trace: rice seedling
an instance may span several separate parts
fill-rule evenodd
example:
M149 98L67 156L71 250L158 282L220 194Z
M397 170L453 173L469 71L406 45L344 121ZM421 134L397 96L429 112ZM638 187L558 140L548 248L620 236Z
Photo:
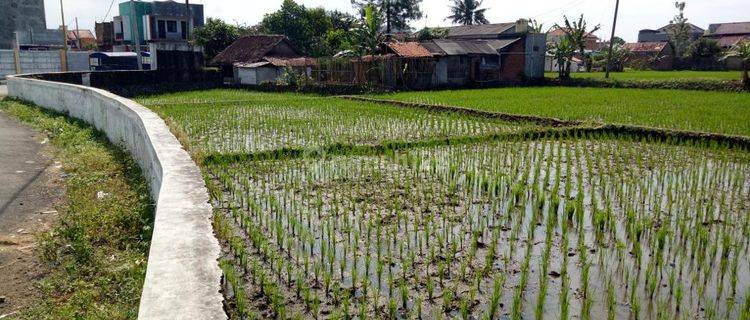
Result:
M366 104L354 108L379 109L365 119L321 110L319 121L337 123L347 129L325 128L313 120L304 136L291 136L304 131L299 124L273 127L282 138L247 144L212 138L213 131L234 130L215 120L179 106L163 105L161 112L185 113L177 122L185 126L197 147L213 154L202 161L216 213L215 230L227 249L226 256L249 295L262 298L247 302L246 312L272 317L335 318L503 318L614 318L628 314L633 318L708 316L738 318L747 313L749 247L750 152L713 143L573 131L534 136L512 135L455 143L439 143L400 147L384 144L365 152L342 151L291 155L269 149L330 147L339 144L377 144L414 130L404 137L410 141L449 136L481 136L497 132L493 123L479 129L461 121L487 121L449 114L430 114L446 123L397 125L401 120L420 121L408 110ZM243 115L222 109L250 129L275 112L282 118L307 107L325 109L326 99L301 97L310 107L287 97L263 94L274 107ZM266 139L250 131L225 133L235 139ZM246 152L247 157L224 156L222 152ZM249 115L259 118L257 124L247 124ZM356 130L358 135L348 135L345 130Z

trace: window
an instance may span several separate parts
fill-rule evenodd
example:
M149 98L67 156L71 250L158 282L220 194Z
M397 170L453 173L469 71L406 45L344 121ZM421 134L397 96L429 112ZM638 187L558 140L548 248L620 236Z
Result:
M168 22L167 20L167 32L172 33L176 33L177 31L177 21L173 20L169 20Z
M187 39L187 25L186 21L181 21L181 38L183 39Z
M166 37L166 24L164 20L158 20L157 24L158 34L158 38L161 39L165 39Z

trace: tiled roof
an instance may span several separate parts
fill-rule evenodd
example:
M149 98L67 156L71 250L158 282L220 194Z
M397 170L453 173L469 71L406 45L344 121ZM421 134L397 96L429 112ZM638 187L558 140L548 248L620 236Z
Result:
M432 54L424 47L417 42L391 42L386 44L394 53L402 57L411 58L415 58L432 57Z
M560 28L555 28L547 32L548 36L559 37L564 36L565 34L565 32ZM597 36L591 33L587 33L587 38L598 38Z
M78 30L67 30L67 35L68 39L72 40L81 39L95 39L95 37L91 31L89 30L80 29Z
M627 43L622 46L632 52L661 52L668 44L665 42L642 42L638 43Z
M241 37L220 53L211 61L211 65L231 64L239 62L248 63L258 62L264 58L271 50L282 42L288 41L285 35L253 35Z
M711 24L709 27L709 35L731 35L746 34L750 34L750 22L737 22L733 23L727 23Z

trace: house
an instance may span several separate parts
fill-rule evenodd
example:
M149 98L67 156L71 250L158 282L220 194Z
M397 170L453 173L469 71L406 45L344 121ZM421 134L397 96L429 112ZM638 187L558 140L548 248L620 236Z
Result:
M591 33L588 33L585 38L585 51L598 51L601 49L600 45L601 43L599 38L595 35ZM565 37L565 33L562 29L558 28L554 28L547 32L547 43L550 44L552 43L557 44Z
M204 10L202 4L189 4L189 10L184 3L173 1L126 1L119 4L119 16L113 17L114 41L120 48L116 48L116 51L128 51L137 38L142 46L151 42L186 42L193 29L204 25Z
M543 78L547 35L543 33L536 33L532 31L527 20L522 19L515 22L465 26L457 26L446 28L447 32L446 39L429 41L425 46L434 54L441 57L452 57L449 66L457 63L470 73L468 77L478 81L495 78L500 81L504 81ZM493 60L497 60L497 78L480 75L488 72L482 70L492 69ZM455 58L465 51L469 53L462 58ZM494 57L488 52L495 51ZM484 60L479 57L484 56ZM484 61L485 65L480 65Z
M95 32L98 49L101 51L112 51L115 43L114 38L114 26L113 22L95 22Z
M525 76L526 66L525 41L521 38L512 38L508 39L436 39L421 43L437 60L435 68L435 86L461 86L469 84L489 84L503 82L514 82L522 80Z
M97 41L94 35L90 30L80 29L76 29L74 30L67 30L67 36L68 46L73 49L82 50L87 50L90 48L97 48Z
M706 33L706 37L711 38L716 40L720 46L726 49L730 48L739 42L746 39L750 40L750 22L736 22L734 23L718 23L709 25L709 29Z
M675 24L670 24L657 29L644 29L639 31L638 38L638 43L657 42L668 42L670 30L674 28ZM705 32L705 30L697 26L692 24L688 24L689 30L690 40L696 40L702 36Z
M636 69L648 69L664 71L673 69L674 52L671 46L665 42L641 42L637 43L627 43L622 46L631 52L630 56L627 60L625 64L628 67Z
M211 60L209 65L221 68L224 78L230 82L256 85L266 81L275 81L282 73L284 68L288 67L305 68L310 67L315 60L304 58L292 45L287 37L282 35L252 35L241 37Z

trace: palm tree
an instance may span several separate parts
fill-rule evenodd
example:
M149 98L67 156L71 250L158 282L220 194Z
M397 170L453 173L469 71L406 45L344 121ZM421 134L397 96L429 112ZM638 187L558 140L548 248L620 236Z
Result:
M744 85L746 89L750 90L750 75L748 74L750 67L750 40L743 40L735 45L731 50L727 53L725 58L734 57L740 59L742 64L742 79Z
M480 8L482 4L483 0L452 0L452 4L450 7L452 14L446 18L449 19L454 23L459 23L463 25L488 24L489 22L485 17L485 12L487 8Z

